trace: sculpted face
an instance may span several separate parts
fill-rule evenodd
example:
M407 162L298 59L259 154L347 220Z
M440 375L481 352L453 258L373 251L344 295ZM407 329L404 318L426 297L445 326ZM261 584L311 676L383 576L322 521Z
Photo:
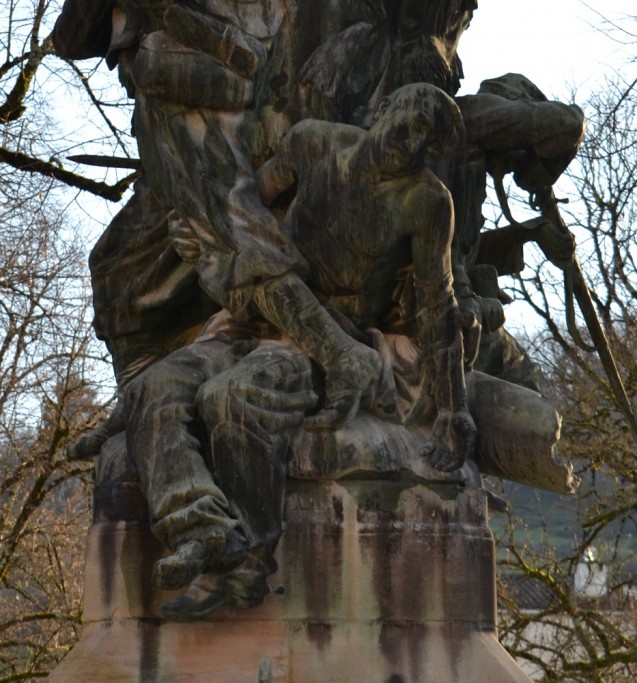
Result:
M370 132L373 146L373 156L384 174L394 175L402 173L407 174L421 169L428 162L434 161L455 150L461 143L464 138L464 127L459 109L453 100L442 91L428 84L415 84L401 88L380 104L377 120Z
M425 114L417 112L409 113L401 112L390 118L385 116L374 129L373 134L377 144L377 153L379 166L384 173L392 175L414 171L423 166L428 151L434 152L434 157L437 150L442 148L433 127L433 121Z

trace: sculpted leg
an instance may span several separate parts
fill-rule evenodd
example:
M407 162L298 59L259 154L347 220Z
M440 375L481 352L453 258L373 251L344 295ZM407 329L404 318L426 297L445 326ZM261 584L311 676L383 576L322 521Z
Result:
M197 394L196 405L211 435L212 465L216 480L228 498L231 514L239 520L249 542L247 558L233 570L209 573L196 579L185 594L162 605L159 612L166 619L187 621L201 618L223 605L248 606L258 605L269 591L267 576L277 569L272 555L282 531L282 519L288 446L290 438L303 421L306 412L315 406L316 398L311 389L311 370L309 360L295 346L286 343L267 342L236 365L203 385Z
M130 383L125 393L125 404L128 417L127 432L128 449L138 469L142 488L148 500L150 522L154 534L174 551L173 555L157 563L154 575L154 582L161 587L174 589L187 584L199 573L218 563L228 545L234 546L233 554L241 544L240 523L230 515L228 500L212 477L202 445L203 434L194 409L195 396L201 384L233 362L230 345L214 342L205 342L192 345L172 354L151 367Z

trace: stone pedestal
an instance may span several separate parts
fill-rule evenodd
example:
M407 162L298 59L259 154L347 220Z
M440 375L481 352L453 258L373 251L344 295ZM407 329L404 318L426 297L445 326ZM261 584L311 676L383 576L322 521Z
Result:
M154 606L172 595L150 589L151 566L163 550L140 522L101 522L91 528L88 539L83 637L49 679L53 682L233 683L530 683L529 679L500 646L496 636L494 546L486 520L485 492L451 483L423 485L405 481L348 480L336 482L290 482L286 505L287 526L278 550L279 571L269 581L274 591L260 607L248 610L222 609L207 621L190 624L164 623L154 617Z

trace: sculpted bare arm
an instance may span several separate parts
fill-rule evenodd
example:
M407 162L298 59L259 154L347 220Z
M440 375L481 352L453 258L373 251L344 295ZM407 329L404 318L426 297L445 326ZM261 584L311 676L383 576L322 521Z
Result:
M265 206L269 206L282 193L293 186L299 176L303 175L307 168L326 159L330 153L354 144L365 132L356 127L343 124L338 124L310 119L306 119L293 126L283 139L276 154L256 171L257 184L260 197Z
M453 201L447 189L432 173L427 176L411 192L408 201L411 230L411 242L418 309L417 317L419 342L423 355L424 369L429 377L437 410L431 441L426 446L425 453L433 466L448 472L459 467L472 455L476 444L477 430L468 409L464 373L464 361L461 316L454 294L451 255L454 218Z

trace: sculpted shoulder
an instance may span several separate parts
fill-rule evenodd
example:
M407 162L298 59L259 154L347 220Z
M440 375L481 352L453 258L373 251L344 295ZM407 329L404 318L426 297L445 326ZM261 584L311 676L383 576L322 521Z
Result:
M52 35L55 48L58 55L68 59L85 59L95 57L104 57L107 53L111 37L111 16L115 4L114 0L65 0L62 11L57 20Z

